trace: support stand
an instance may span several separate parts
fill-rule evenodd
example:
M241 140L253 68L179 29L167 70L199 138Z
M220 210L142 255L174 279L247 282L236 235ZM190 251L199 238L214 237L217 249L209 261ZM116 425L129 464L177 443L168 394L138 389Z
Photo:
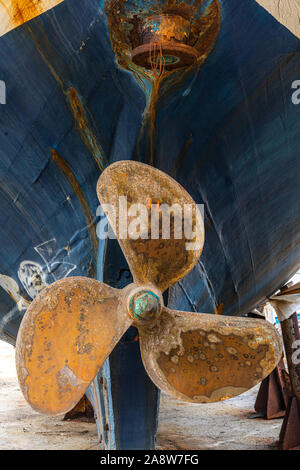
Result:
M289 376L284 365L283 358L279 363L272 373L267 377L262 382L258 393L254 408L256 412L256 415L252 415L251 418L259 418L259 417L270 420L271 419L280 418L284 416L286 412L291 394L291 389Z
M283 423L280 435L280 441L279 445L282 450L289 450L298 448L300 451L300 363L296 365L296 362L293 358L295 351L294 345L296 341L300 341L300 333L296 312L291 317L285 320L281 323L284 342L289 369L292 388L292 395L290 399L285 417Z
M279 446L281 450L300 450L300 401L294 396L290 398L290 399L285 417L283 423L280 434L279 442Z
M93 407L92 406L86 395L84 395L75 407L66 414L63 419L64 421L68 421L70 420L74 421L95 422L94 413Z
M287 409L280 434L279 447L283 450L300 450L300 359L300 354L297 354L300 344L300 333L298 321L296 312L291 315L291 316L281 321L281 326L289 372L292 390L292 396L290 397ZM300 294L300 284L295 285L281 290L278 299L283 295Z

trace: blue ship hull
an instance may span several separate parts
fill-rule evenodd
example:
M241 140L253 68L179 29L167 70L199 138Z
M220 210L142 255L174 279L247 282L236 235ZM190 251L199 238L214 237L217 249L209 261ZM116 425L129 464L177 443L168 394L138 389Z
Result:
M48 284L71 273L103 279L114 287L124 287L131 279L125 260L111 241L106 248L96 235L98 201L96 193L97 179L107 165L118 160L131 159L149 162L149 123L144 115L146 96L132 75L118 67L109 37L107 19L97 0L66 0L55 8L0 38L0 79L6 82L6 105L0 105L0 218L0 338L14 344L19 326L27 306L38 291L39 283L32 282L32 273L38 274L41 284ZM241 316L261 304L291 277L297 269L300 251L299 180L300 108L292 103L292 83L300 77L299 40L252 0L221 0L222 23L217 43L202 68L188 73L182 81L166 81L156 104L154 165L178 180L199 204L205 203L206 242L201 260L190 274L168 292L168 305L181 310ZM149 449L155 446L159 394L142 367L136 332L132 329L121 341L90 388L89 393L97 414L102 446L123 449Z

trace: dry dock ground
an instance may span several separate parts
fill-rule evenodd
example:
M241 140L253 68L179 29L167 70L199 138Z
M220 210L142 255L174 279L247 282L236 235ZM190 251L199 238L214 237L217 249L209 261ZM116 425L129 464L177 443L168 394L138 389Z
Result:
M253 406L257 392L257 388L239 397L222 403L210 405L203 405L185 404L164 395L161 400L158 439L158 449L196 450L200 449L219 450L228 449L275 450L282 421L281 419L269 421L247 419L253 411ZM96 425L91 423L63 421L59 418L47 417L34 412L25 401L19 389L16 376L14 361L14 349L5 343L0 341L0 450L9 449L27 449L42 450L65 449L98 450Z

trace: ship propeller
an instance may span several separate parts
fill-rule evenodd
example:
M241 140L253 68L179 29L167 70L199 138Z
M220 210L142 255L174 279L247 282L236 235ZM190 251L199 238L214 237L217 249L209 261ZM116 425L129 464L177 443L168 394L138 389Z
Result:
M110 166L101 174L97 189L99 200L116 235L132 272L134 283L121 290L113 288L96 280L82 277L64 278L45 288L28 307L19 331L16 348L17 373L23 394L32 407L40 412L55 415L65 413L74 407L86 390L121 337L132 324L138 328L143 362L149 376L161 390L182 400L197 403L213 402L233 397L256 385L274 369L281 357L281 341L275 328L268 321L175 311L164 306L162 293L188 273L195 265L200 257L204 242L203 220L196 204L185 190L169 176L154 168L137 162L123 161ZM170 216L170 233L164 233L162 214ZM185 210L190 213L188 227L184 227L187 217L181 217Z

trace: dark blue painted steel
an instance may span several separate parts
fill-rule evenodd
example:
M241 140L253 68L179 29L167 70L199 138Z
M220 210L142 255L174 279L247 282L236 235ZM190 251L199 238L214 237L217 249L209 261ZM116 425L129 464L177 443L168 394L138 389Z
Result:
M113 403L112 414L114 418L114 424L116 447L120 449L134 450L139 449L154 449L156 442L156 438L159 398L159 391L147 375L142 363L139 345L137 328L132 327L125 334L110 356L109 361L112 403ZM125 259L117 241L112 240L108 243L106 261L104 269L104 281L113 287L121 289L133 281Z
M200 72L187 96L185 92L194 75L166 100L161 100L158 106L156 149L156 165L172 175L188 189L197 202L205 204L206 243L200 262L191 274L173 290L170 303L180 309L213 312L217 306L229 315L245 313L261 303L293 275L299 264L300 250L300 195L299 172L300 107L293 105L291 84L300 77L299 41L252 0L238 1L222 1L222 27L215 49ZM205 283L209 297L202 296Z
M139 449L155 449L158 418L159 392L146 373L142 363L138 339L138 331L133 326L122 338L89 389L88 395L94 407L101 447L112 449L134 450ZM98 279L107 283L113 287L121 289L133 281L127 263L117 242L111 240L99 256L99 270Z
M252 0L222 0L222 27L216 46L200 72L193 71L179 84L173 86L167 81L157 105L155 152L155 165L179 180L199 203L205 202L206 243L200 262L188 276L170 291L170 306L180 309L212 312L217 308L227 314L243 314L262 302L289 278L298 267L300 223L299 210L300 191L299 178L300 108L291 103L291 83L300 77L299 40ZM96 276L98 252L94 236L98 203L95 188L102 167L116 160L131 159L149 160L149 144L148 125L142 127L145 96L132 76L117 67L109 39L106 19L96 0L66 0L54 9L0 38L0 80L6 81L7 105L0 105L0 219L2 223L0 251L0 336L13 343L26 305L32 298L29 272L33 262L40 267L45 284L63 276L73 266L72 275ZM155 392L141 368L137 342L123 340L112 356L112 394L115 399L113 406L120 448L152 447L156 418L150 417L157 404ZM119 286L130 278L118 259L107 278ZM135 400L129 367L134 365L137 371ZM141 442L136 429L146 430ZM12 301L9 287L14 289ZM139 405L134 410L132 401ZM18 273L21 262L24 269Z

